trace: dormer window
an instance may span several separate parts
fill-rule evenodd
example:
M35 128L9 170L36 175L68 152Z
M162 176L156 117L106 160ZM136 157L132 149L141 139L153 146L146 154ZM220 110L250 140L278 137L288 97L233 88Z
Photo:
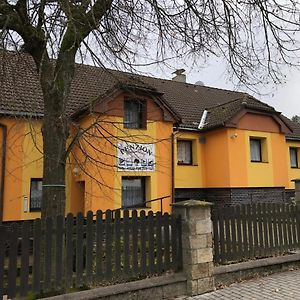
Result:
M146 127L147 122L146 109L146 101L138 99L125 99L124 102L124 126L125 128L138 129L145 129Z

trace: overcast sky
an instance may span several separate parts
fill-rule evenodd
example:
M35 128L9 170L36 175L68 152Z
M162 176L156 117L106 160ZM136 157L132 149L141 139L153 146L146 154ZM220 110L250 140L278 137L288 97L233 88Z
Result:
M286 83L281 85L271 85L267 87L258 87L260 95L246 89L246 87L238 87L228 80L225 64L219 61L210 62L206 67L201 68L178 62L169 62L169 67L160 65L155 67L152 67L149 72L149 67L140 70L144 73L157 77L169 79L173 78L172 72L179 68L183 68L186 70L187 80L188 83L194 83L200 80L207 86L232 90L245 91L262 101L267 103L275 108L276 110L281 112L288 117L292 117L294 115L300 115L300 70L294 69L290 72L286 72L287 76Z

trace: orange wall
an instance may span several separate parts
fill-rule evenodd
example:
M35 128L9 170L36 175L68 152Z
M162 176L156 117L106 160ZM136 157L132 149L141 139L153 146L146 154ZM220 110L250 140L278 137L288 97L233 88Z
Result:
M71 181L71 194L70 192L71 205L70 209L75 212L76 206L73 202L73 197L78 191L78 184L85 183L85 212L89 210L95 211L99 209L116 209L121 207L121 192L122 176L146 176L146 200L150 200L158 197L171 196L172 192L172 176L171 139L173 128L172 122L149 122L146 130L142 129L129 129L123 128L122 118L114 116L106 116L101 125L106 133L106 139L95 133L95 138L90 138L89 141L92 145L83 142L82 146L88 156L94 158L87 162L85 157L80 150L75 148L73 153L81 163L75 163L75 158L71 159L72 168L74 174L74 168L79 170L78 174L74 175ZM118 142L123 140L128 142L147 143L155 143L155 152L156 166L155 171L118 171L117 166L117 149L115 146ZM89 116L80 121L83 128L89 127L97 117ZM170 211L170 206L171 198L164 201L164 211ZM160 209L159 201L148 205L155 211ZM83 169L87 171L81 171Z
M288 188L294 189L295 187L295 185L293 181L291 180L296 179L300 179L300 168L291 168L290 164L290 160L289 147L299 148L298 149L298 166L300 163L300 141L287 141L287 147L285 152L286 160L287 158L288 170Z
M205 160L203 159L204 155L204 149L203 145L199 141L199 133L191 131L180 131L174 134L175 138L174 145L174 155L175 185L176 188L185 188L187 187L192 188L196 188L200 187L204 185ZM178 165L177 161L177 140L188 140L192 141L192 155L193 161L192 165Z
M229 154L229 145L227 129L221 129L219 130L215 130L210 132L205 135L206 140L204 149L205 171L205 187L228 187L230 184Z
M42 178L42 156L41 152L42 148L41 139L40 122L35 120L28 121L28 120L10 118L2 118L1 123L7 126L6 166L5 171L3 214L3 220L8 220L31 219L39 216L39 213L29 211L30 185L30 178Z

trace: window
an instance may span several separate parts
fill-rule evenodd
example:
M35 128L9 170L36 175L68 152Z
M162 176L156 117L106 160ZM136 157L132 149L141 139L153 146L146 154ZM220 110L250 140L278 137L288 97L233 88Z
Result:
M298 149L296 148L291 147L289 148L290 156L290 164L292 168L298 168Z
M262 149L261 140L259 139L250 138L250 145L251 161L254 162L262 162Z
M122 208L128 208L145 207L145 177L122 177Z
M140 100L125 100L124 103L124 127L127 128L137 129L142 128L146 128L147 119L146 116L146 101Z
M42 179L31 178L30 195L30 211L39 211L41 210L42 194Z
M186 140L178 140L177 143L177 158L178 164L187 165L191 165L192 163L192 141Z

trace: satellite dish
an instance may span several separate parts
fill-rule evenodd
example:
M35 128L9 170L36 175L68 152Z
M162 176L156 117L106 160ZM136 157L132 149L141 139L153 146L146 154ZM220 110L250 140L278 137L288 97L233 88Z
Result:
M201 81L197 81L196 80L195 85L200 86L205 86L203 82Z

